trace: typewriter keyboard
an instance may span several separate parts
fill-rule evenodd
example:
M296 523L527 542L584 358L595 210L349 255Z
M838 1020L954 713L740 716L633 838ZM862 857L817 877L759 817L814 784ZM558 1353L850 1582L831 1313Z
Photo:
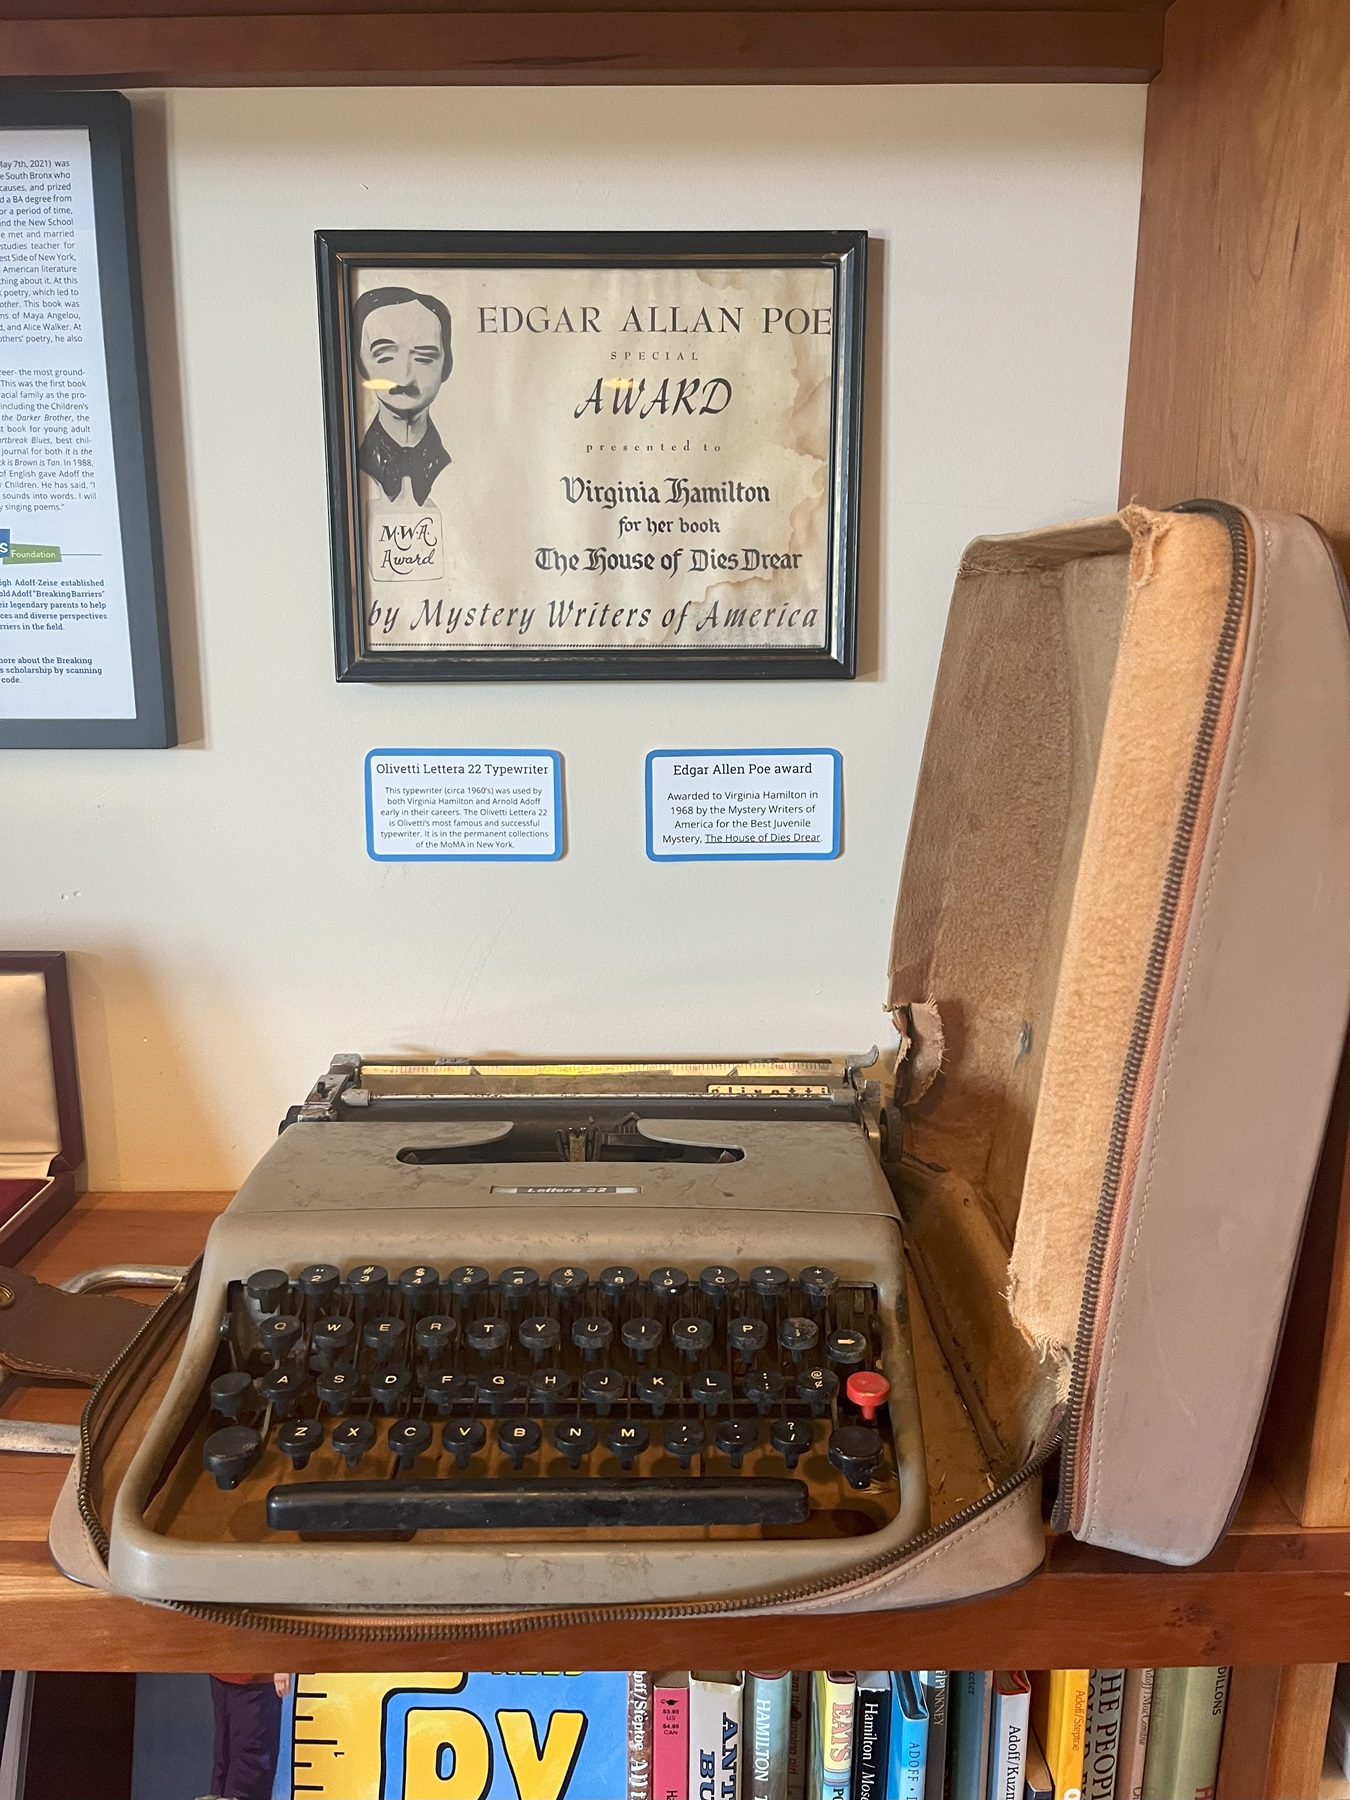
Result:
M899 1497L875 1290L820 1267L556 1267L348 1267L317 1263L295 1272L267 1268L232 1286L204 1422L197 1433L202 1471L224 1492L259 1484L265 1532L324 1537L518 1531L569 1535L606 1527L666 1534L797 1535L872 1531L896 1515Z

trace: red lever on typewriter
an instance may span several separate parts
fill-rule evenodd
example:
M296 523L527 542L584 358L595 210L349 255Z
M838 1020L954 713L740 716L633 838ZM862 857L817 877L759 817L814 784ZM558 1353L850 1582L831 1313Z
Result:
M879 1407L885 1403L890 1391L890 1384L886 1377L874 1371L861 1370L850 1375L847 1380L846 1391L849 1400L859 1407L867 1421L872 1422Z

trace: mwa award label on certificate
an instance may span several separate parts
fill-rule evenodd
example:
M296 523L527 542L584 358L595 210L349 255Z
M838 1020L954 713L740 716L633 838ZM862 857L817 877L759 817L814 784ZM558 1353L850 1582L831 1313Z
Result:
M341 679L722 678L852 675L865 239L858 233L686 235L322 233L318 241L328 431L338 673Z

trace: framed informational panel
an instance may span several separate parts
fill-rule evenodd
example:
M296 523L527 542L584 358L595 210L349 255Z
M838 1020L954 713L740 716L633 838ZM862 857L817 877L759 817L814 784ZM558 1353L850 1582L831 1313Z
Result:
M328 447L337 672L340 680L725 679L853 676L866 235L858 232L676 234L321 232L316 236Z
M121 94L9 92L0 93L0 747L164 747L176 742L142 317L129 106Z

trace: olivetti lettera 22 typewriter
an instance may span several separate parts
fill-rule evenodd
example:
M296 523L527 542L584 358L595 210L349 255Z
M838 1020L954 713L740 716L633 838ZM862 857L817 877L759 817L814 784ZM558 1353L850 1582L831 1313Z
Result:
M692 1599L825 1577L915 1536L927 1523L928 1493L911 1348L899 1220L877 1154L877 1091L858 1064L832 1058L713 1063L378 1062L337 1058L211 1230L181 1365L117 1495L109 1563L115 1587L146 1598L338 1606L535 1606Z

